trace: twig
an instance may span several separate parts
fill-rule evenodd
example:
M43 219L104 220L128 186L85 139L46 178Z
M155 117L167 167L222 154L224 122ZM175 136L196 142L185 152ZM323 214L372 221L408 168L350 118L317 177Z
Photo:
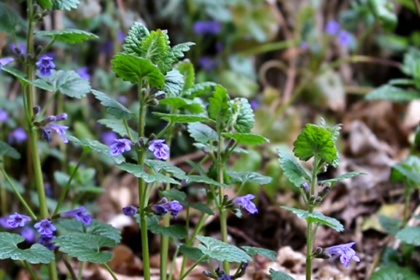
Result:
M68 261L67 257L63 254L62 256L63 260L64 263L71 276L71 277L73 280L77 280L77 277L72 267Z

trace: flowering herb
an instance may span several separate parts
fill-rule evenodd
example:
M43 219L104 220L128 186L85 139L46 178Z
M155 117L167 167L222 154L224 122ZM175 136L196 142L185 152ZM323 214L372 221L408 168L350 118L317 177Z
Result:
M26 223L30 221L31 219L30 217L16 212L14 214L10 215L7 221L8 226L12 227L10 228L24 227Z
M110 149L109 154L113 156L121 155L122 154L127 151L130 151L131 149L131 141L127 139L114 139L114 143L110 146Z
M131 205L127 206L122 208L124 214L128 216L134 216L137 212L137 208L135 206Z
M152 141L151 142L148 148L148 149L153 152L154 156L159 159L166 160L168 159L170 155L169 152L169 146L163 142L165 142L165 140L163 139L156 139Z
M39 68L41 77L42 76L50 76L51 74L51 69L57 68L54 62L52 57L45 54L40 56L38 61L36 62L36 66Z
M86 208L83 206L81 206L81 207L61 213L60 216L65 217L73 217L75 218L79 221L84 223L84 224L88 225L90 224L92 220L92 216L91 215L86 213Z
M153 209L157 215L164 215L169 212L170 212L172 216L176 219L177 219L177 215L183 208L183 206L176 200L169 201L165 198L162 198L160 202L157 204L153 205Z
M349 242L351 243L347 243L329 247L324 250L325 254L333 255L334 254L340 255L340 262L347 267L348 267L351 259L352 259L357 262L361 261L359 257L357 256L355 251L351 248L355 243L356 242Z
M237 197L233 199L233 203L238 207L239 207L243 208L249 212L249 214L253 214L258 213L258 210L256 206L251 200L255 198L256 197L252 194L248 194L246 195Z
M52 235L54 231L56 231L57 228L56 227L49 219L42 219L42 220L35 224L34 226L38 231L41 235L45 235L48 236Z

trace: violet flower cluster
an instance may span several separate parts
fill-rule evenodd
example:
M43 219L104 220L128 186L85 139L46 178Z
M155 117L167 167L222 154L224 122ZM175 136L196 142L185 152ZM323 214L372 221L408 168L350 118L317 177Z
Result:
M113 156L117 156L122 154L127 151L130 151L131 149L131 140L123 138L121 139L114 139L114 142L111 146L110 144L110 149L109 154Z
M337 21L333 20L329 20L331 21L328 21L325 27L325 32L330 35L335 36L337 36L338 40L339 43L343 46L349 46L351 43L353 39L352 34L346 30L345 29L341 29L340 25Z
M158 204L153 205L153 209L157 215L161 215L162 216L170 212L172 216L176 219L178 214L183 208L183 206L176 200L168 201L165 197L160 200Z
M166 141L163 139L156 139L152 141L151 142L148 148L148 149L153 152L154 156L159 159L166 160L168 159L170 155L169 152L170 149L168 145L164 143Z
M68 143L69 139L65 136L66 132L66 131L69 127L64 125L53 123L54 122L63 120L67 119L67 114L65 113L61 113L61 114L54 116L53 115L48 117L44 120L41 123L41 124L40 128L42 132L45 139L49 142L51 141L50 135L51 131L53 131L58 134L64 143Z
M54 62L53 61L53 57L50 56L46 54L42 54L44 55L41 55L35 65L39 68L40 74L40 76L50 76L51 74L51 69L57 68Z
M84 224L88 225L90 224L92 220L92 216L91 215L86 213L86 208L83 206L80 207L72 210L71 210L64 212L59 215L62 217L71 217L75 218L79 221L84 223Z

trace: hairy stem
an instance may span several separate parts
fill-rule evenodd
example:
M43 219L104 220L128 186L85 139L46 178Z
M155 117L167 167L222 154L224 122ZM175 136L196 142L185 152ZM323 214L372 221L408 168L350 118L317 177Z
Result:
M312 225L312 221L308 221L307 234L307 243L306 264L306 280L311 280L311 275L312 271L311 267L312 263L312 251L314 243L315 237L315 231L312 230L313 226ZM313 195L315 195L317 183L318 163L319 165L318 160L316 154L314 158L312 177L311 180L311 184L309 198ZM312 202L309 200L308 206L308 210L311 214L314 210L314 206L310 204Z

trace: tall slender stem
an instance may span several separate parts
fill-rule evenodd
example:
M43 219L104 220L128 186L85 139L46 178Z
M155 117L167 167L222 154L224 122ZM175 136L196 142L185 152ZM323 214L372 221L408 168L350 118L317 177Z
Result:
M78 278L76 279L81 280L82 280L82 274L83 270L84 262L81 261L79 265Z
M33 270L29 263L26 261L24 261L25 266L30 274L32 279L34 280L38 280L38 278L36 274Z
M57 214L58 213L66 195L76 174L81 164L90 150L85 148L78 162L69 179L63 191L62 192L56 207L54 212L53 215L53 216Z
M204 255L194 263L180 278L180 280L184 279L197 265L207 257L208 256Z
M311 275L312 271L311 267L312 263L312 251L314 243L315 237L315 231L312 230L313 226L312 227L313 222L308 220L307 235L307 243L306 264L306 280L311 280ZM317 184L318 162L317 156L315 156L314 159L313 167L313 171L311 181L310 195L308 196L310 197L315 194ZM314 206L310 204L312 202L308 202L308 209L309 213L312 213L314 209Z
M105 268L106 268L113 278L114 280L118 280L118 279L110 267L105 263L104 264Z
M150 267L149 252L148 243L147 220L147 216L145 210L148 203L146 195L146 186L144 181L141 177L138 180L138 187L140 207L140 222L142 245L142 252L143 260L144 276L145 280L150 280ZM139 81L139 103L140 101L139 110L139 120L138 131L139 137L143 137L144 133L147 107L145 97L142 92L143 85L142 81ZM144 165L145 155L145 151L142 149L137 151L138 161L138 165Z

